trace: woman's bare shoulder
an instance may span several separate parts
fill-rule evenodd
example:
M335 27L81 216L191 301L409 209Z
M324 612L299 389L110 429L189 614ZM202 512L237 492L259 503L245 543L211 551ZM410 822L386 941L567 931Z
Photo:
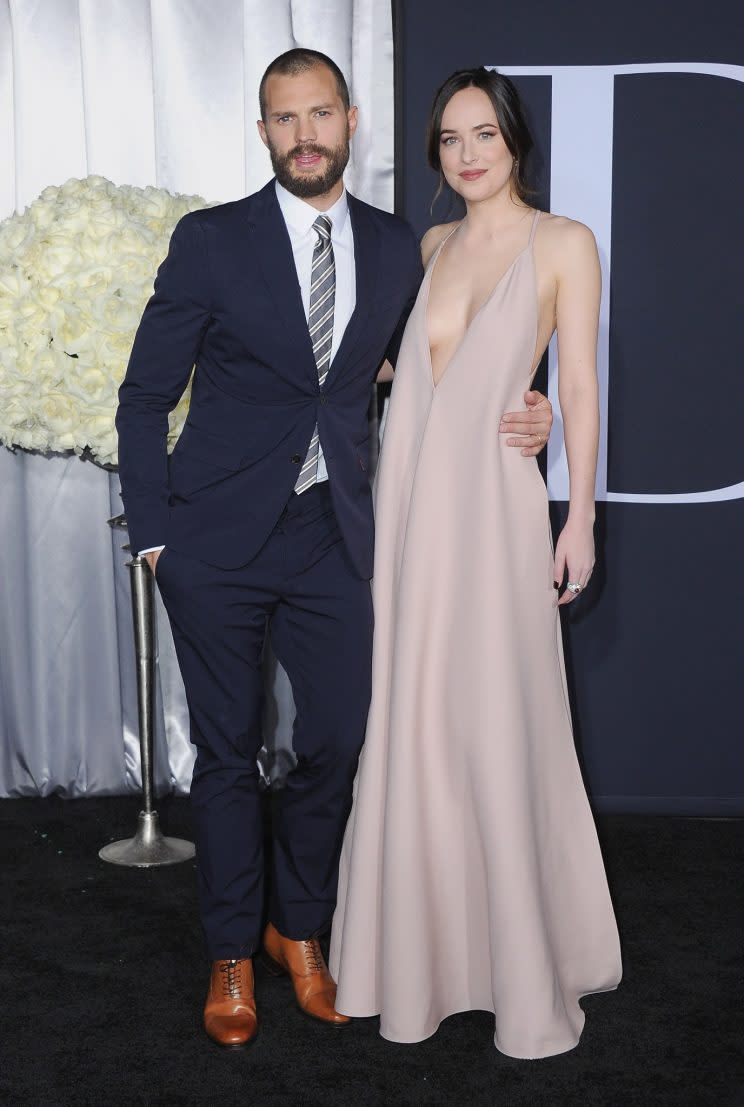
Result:
M454 221L448 223L436 225L430 228L424 235L421 241L421 249L423 266L427 265L433 254L446 236L452 230L458 225L460 221Z
M541 215L538 231L539 237L547 248L580 253L591 252L596 254L596 243L594 235L590 228L579 221L563 216L544 211Z

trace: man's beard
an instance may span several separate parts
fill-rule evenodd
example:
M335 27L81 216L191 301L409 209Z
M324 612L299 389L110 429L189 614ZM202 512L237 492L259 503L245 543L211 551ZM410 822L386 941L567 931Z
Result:
M348 162L350 153L349 134L339 146L330 148L311 143L297 146L284 155L280 154L273 145L268 146L273 169L278 182L290 192L299 198L306 199L317 197L331 190L341 178ZM292 169L294 157L310 154L324 156L326 160L326 168L315 176L307 173L295 174Z

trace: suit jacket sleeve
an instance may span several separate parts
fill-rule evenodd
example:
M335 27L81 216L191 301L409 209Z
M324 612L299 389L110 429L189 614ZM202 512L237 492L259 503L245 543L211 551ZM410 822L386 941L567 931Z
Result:
M169 514L169 492L167 446L168 413L175 408L186 387L210 318L208 263L203 230L195 212L181 219L174 231L168 253L157 274L153 294L146 307L135 338L125 378L120 388L116 424L119 436L119 471L132 550L136 551L162 544L165 538Z
M409 295L395 330L388 345L385 358L395 367L404 331L409 317L415 303L423 276L420 247L413 230L407 226L407 245L409 281Z

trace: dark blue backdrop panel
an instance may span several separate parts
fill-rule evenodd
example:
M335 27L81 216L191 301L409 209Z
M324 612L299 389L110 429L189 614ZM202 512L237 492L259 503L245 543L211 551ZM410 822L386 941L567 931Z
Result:
M744 151L738 137L744 102L744 84L721 78L680 74L617 75L614 109L608 487L623 493L691 493L744 481L741 423L744 411L744 375L740 369L744 322L740 252L744 212L737 199L744 183ZM744 503L741 498L719 503L600 503L597 523L598 565L592 587L565 619L565 640L579 751L593 801L602 810L744 815L744 571ZM744 26L736 0L717 0L703 8L686 0L671 10L663 0L598 8L593 2L494 4L479 0L428 0L427 4L396 2L398 208L420 231L448 217L446 200L428 210L438 181L425 164L423 135L434 90L453 69L472 65L545 66L685 62L744 63ZM515 77L528 109L537 144L532 168L538 182L537 201L550 202L551 77ZM556 528L565 517L566 504L556 503L552 512Z
M665 505L601 504L598 509L597 529L599 561L591 591L573 608L565 636L577 743L595 804L603 810L712 814L743 813L742 793L744 713L741 618L744 607L744 584L741 579L742 501L683 508ZM554 505L554 522L559 526L565 517L566 505Z

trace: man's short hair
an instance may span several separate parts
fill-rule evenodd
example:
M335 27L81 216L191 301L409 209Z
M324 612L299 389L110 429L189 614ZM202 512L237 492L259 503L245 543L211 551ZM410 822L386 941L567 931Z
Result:
M268 78L273 75L293 76L319 66L325 66L330 70L336 81L337 91L347 112L350 106L350 95L346 80L340 68L330 57L318 51L302 48L293 48L274 59L263 73L259 88L260 113L262 120L266 123L266 107L265 88Z

